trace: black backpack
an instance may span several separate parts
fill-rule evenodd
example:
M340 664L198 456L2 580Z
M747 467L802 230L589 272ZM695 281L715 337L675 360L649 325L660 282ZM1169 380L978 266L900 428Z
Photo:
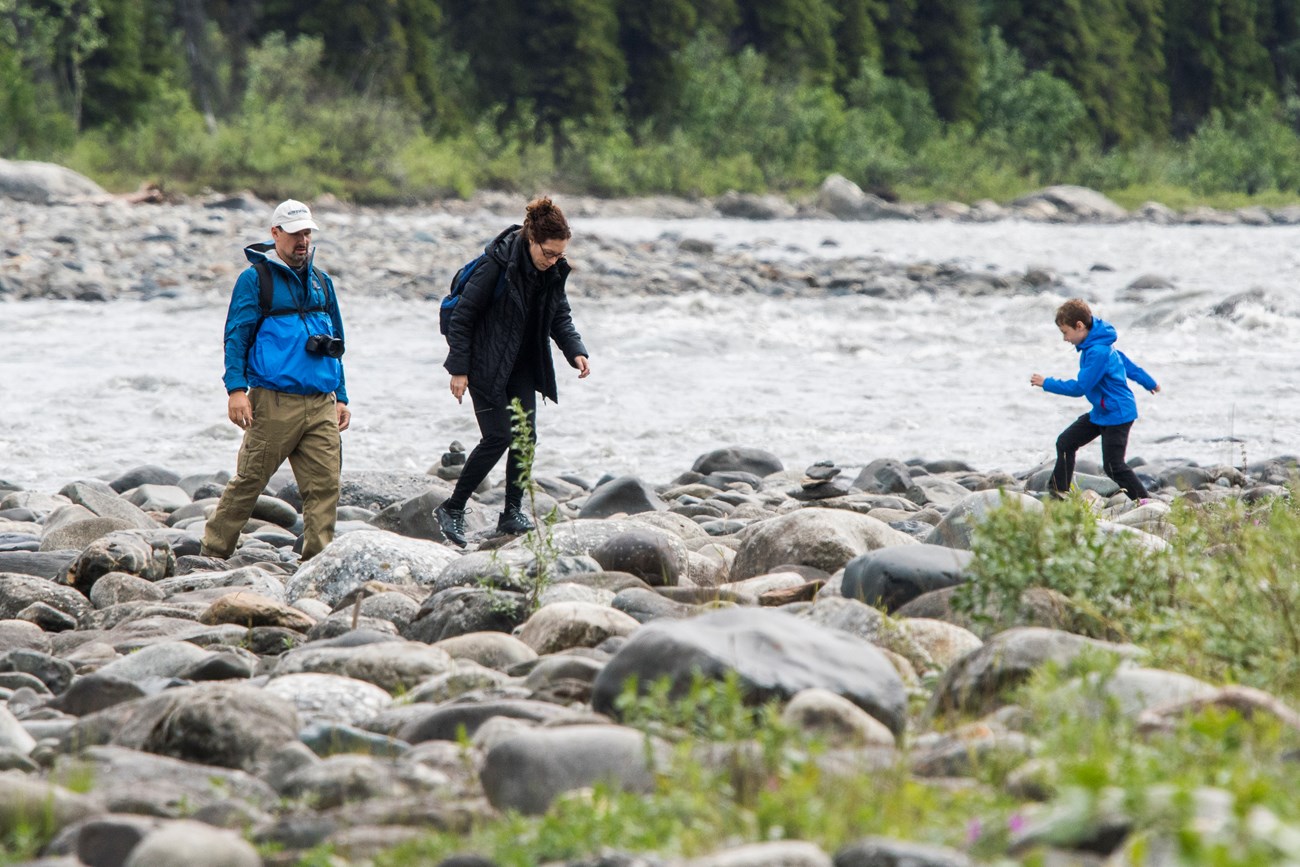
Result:
M439 326L441 334L447 335L452 315L471 276L483 262L489 260L489 256L484 252L463 266L456 273L452 280L448 295L443 298L440 304L440 317ZM499 299L504 289L506 274L506 268L501 266L494 292L494 299Z

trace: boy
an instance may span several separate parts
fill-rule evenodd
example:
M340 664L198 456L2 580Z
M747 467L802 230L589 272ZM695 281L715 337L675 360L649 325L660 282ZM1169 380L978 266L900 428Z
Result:
M1076 450L1100 436L1102 441L1103 468L1106 474L1119 485L1134 502L1149 495L1125 459L1129 431L1138 414L1133 393L1126 382L1130 377L1152 393L1159 393L1160 387L1152 377L1113 346L1117 338L1115 328L1100 318L1094 318L1088 305L1081 299L1070 299L1057 309L1055 321L1063 336L1080 354L1080 370L1076 380L1045 378L1037 373L1031 374L1030 383L1052 393L1073 397L1086 397L1092 405L1091 411L1081 416L1058 437L1056 444L1057 459L1048 490L1059 497L1069 490L1074 470Z

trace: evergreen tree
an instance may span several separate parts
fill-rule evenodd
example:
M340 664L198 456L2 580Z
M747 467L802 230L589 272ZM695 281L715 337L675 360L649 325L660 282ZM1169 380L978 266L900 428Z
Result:
M915 17L918 52L916 59L935 110L942 119L949 121L975 121L978 116L979 21L976 0L918 0Z
M1127 0L1127 12L1133 28L1132 56L1126 66L1128 84L1136 93L1134 101L1138 117L1142 119L1141 130L1150 139L1161 140L1168 136L1171 113L1165 54L1165 0Z
M1043 71L1068 83L1085 105L1092 125L1105 145L1132 141L1164 127L1167 111L1164 90L1150 77L1160 69L1158 42L1161 29L1158 0L989 0L986 9L988 23L999 28L1009 44L1020 52L1029 71Z
M834 83L838 91L844 93L850 83L861 73L864 63L878 68L882 61L882 52L877 23L884 15L883 0L843 0L839 6L840 21L834 32L836 56Z
M1275 88L1281 97L1296 95L1300 84L1300 0L1260 0L1257 27L1258 37L1268 53L1273 69Z
M926 81L919 62L922 46L916 32L917 10L917 0L883 0L877 11L881 16L878 23L882 58L882 71L888 76L900 79L914 88L926 88Z
M624 95L630 115L635 119L666 115L680 96L684 76L680 55L696 28L696 11L690 0L666 0L653 4L638 0L618 0L619 44L627 64L627 85Z
M741 45L751 45L769 60L769 68L779 70L790 76L805 76L816 83L831 83L835 77L837 58L836 42L832 34L841 17L830 0L743 0L737 38Z
M103 14L98 24L103 35L98 47L85 61L86 86L83 99L82 120L84 126L91 127L117 123L130 124L139 118L164 81L164 71L176 65L177 59L169 44L169 20L166 9L161 3L142 0L98 0Z
M626 80L626 63L618 48L618 23L613 0L534 0L528 4L536 13L529 16L521 59L527 72L527 92L533 103L540 127L550 130L558 158L566 145L563 127L565 122L607 122L613 118L617 98Z
M309 6L290 0L267 0L262 23L263 31L282 32L290 42L302 35L321 37L325 45L324 66L352 91L399 99L407 107L425 115L441 100L439 61L433 46L443 20L438 0L378 0L361 4L348 0L321 0Z
M1166 46L1173 125L1176 134L1189 134L1213 111L1237 112L1272 89L1273 75L1267 50L1258 40L1253 0L1168 0Z

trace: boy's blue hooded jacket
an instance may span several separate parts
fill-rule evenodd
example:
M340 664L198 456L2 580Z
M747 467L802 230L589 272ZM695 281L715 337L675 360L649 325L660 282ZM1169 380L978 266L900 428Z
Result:
M1046 378L1043 383L1044 391L1072 397L1086 397L1093 406L1088 416L1093 423L1102 426L1120 425L1136 420L1138 415L1134 396L1126 381L1132 378L1150 392L1157 388L1157 383L1150 375L1113 346L1118 336L1113 326L1095 316L1089 334L1076 348L1080 355L1080 369L1076 380Z
M244 248L249 263L264 261L269 264L272 277L272 310L301 310L306 312L267 317L258 328L261 313L257 272L253 266L240 273L232 293L225 327L225 386L228 392L258 387L286 393L308 395L333 393L339 403L348 403L341 359L306 353L305 344L309 334L324 334L343 339L343 326L331 278L310 265L315 253L309 255L306 285L301 275L267 252L274 245L259 243Z

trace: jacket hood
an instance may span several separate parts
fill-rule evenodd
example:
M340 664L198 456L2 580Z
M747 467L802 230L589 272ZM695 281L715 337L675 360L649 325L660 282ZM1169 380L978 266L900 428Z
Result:
M294 270L278 256L273 240L269 242L259 242L248 245L243 249L249 263L255 265L263 261L278 265L291 271ZM309 250L307 264L311 266L314 260L315 247L311 246Z
M1113 346L1117 339L1117 333L1114 327L1102 319L1094 317L1093 324L1088 335L1081 343L1076 346L1076 351L1081 352L1087 348L1094 346Z
M514 224L502 231L490 242L485 247L484 252L504 267L508 269L515 265L515 258L518 253L518 246L522 241L522 225ZM560 276L564 277L570 272L571 267L565 258L561 258L553 267Z
M485 253L503 265L509 264L510 256L515 240L522 228L520 224L514 224L502 231L483 248Z

